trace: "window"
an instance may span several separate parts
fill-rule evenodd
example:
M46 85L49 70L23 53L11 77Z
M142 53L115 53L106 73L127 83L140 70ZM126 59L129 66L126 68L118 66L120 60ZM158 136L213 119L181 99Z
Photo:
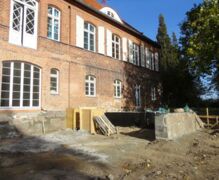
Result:
M154 57L155 63L155 70L158 71L159 71L159 57L158 53L155 53L155 59Z
M136 102L136 106L139 107L141 106L141 90L139 89L141 89L140 85L136 85L135 90L135 96Z
M112 57L116 59L120 59L120 44L121 40L120 39L117 35L113 34L112 37Z
M95 46L96 36L95 38L96 34L96 29L92 24L85 22L84 25L84 48L91 51L95 51L96 50Z
M155 64L154 57L154 53L151 52L151 70L155 70Z
M55 69L51 69L50 74L50 90L51 94L58 94L59 88L58 90L59 84L59 71Z
M151 67L151 53L147 47L146 50L146 54L145 52L146 60L146 66L149 70Z
M87 77L86 75L85 82L85 92L86 96L96 96L96 78L94 76L88 75Z
M139 46L137 44L133 43L133 62L135 65L139 65Z
M107 11L107 15L113 18L114 18L114 13L110 11Z
M120 80L115 80L114 83L114 97L117 98L121 98L122 92L122 84Z
M57 9L53 7L49 6L48 9L48 17L47 24L48 22L47 27L47 37L50 39L58 41L60 40L60 11Z
M1 99L0 101L1 103L1 107L16 108L35 107L39 107L40 105L40 86L41 70L36 66L28 63L18 62L3 62L2 77Z
M156 89L157 88L153 87L151 89L151 99L152 101L156 101Z
M20 45L32 48L36 48L37 44L37 24L38 8L38 4L36 0L10 0L12 1L11 6L11 13L9 42L18 45Z

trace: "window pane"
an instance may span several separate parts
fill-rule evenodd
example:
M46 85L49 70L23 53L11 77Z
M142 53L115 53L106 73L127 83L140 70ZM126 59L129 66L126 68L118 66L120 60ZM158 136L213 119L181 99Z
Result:
M26 32L30 34L34 34L34 30L35 20L34 22L35 18L35 14L34 10L30 9L27 9L26 14Z
M13 100L12 102L12 106L16 107L20 106L20 100Z
M4 107L8 107L9 105L9 99L2 99L1 102L1 106Z
M39 105L39 100L33 100L33 105L34 107L38 107Z

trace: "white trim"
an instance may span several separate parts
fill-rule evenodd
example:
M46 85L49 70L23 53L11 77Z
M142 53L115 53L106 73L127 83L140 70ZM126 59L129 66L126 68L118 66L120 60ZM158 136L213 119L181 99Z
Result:
M106 33L107 35L107 56L113 57L112 56L112 32L111 31L107 29Z
M121 60L121 38L115 34L112 34L112 57L115 59ZM118 53L118 59L117 56L117 51L116 53L117 49L116 45L118 45L118 51L119 55ZM117 43L116 38L118 38L118 42ZM113 49L114 51L114 57L113 54ZM114 44L114 49L113 47Z
M87 46L89 47L85 48L85 42L84 40L84 44L83 48L90 51L95 52L96 52L96 27L92 24L88 22L84 22L84 28L83 32L85 33L85 31L88 35L87 40L88 38ZM93 44L93 48L94 48L92 51L91 46L91 36L92 34L94 39L92 40L94 41ZM88 28L88 29L85 29L85 24L87 24ZM91 27L95 30L92 32L91 29L90 31Z
M122 84L121 80L118 80L118 79L114 81L114 98L119 99L123 98L122 97ZM119 88L120 96L118 96L118 90L117 92L118 89L116 88Z
M37 43L38 25L38 2L35 0L33 0L35 4L35 6L32 6L28 4L25 2L18 0L11 0L10 13L10 22L9 39L9 43L18 45L35 49L37 49ZM19 31L13 29L13 24L14 18L13 20L14 6L16 3L19 7L20 5L20 27ZM26 32L27 19L27 10L29 10L33 11L34 16L33 19L34 23L33 30L33 34L31 34Z
M9 106L0 106L0 109L34 109L39 109L41 106L41 69L38 67L32 64L23 62L15 61L8 61L9 64L10 62L10 77L9 100ZM14 75L14 64L15 62L20 64L21 66L20 72L21 70L20 79L20 92L19 90L20 95L19 102L19 106L13 106L13 95L14 91L13 89L14 81L13 83ZM24 80L25 64L28 64L30 67L30 85L30 98L28 99L29 103L29 106L25 107L23 103L24 99L23 97L24 91ZM38 106L33 106L33 80L34 76L33 75L34 71L34 67L38 69L39 71L39 79L37 78L39 81L39 92L36 93L39 93ZM2 70L3 68L5 66L2 66Z
M123 22L119 16L116 12L116 11L109 7L102 7L104 8L100 9L101 12L105 14L119 22L123 24Z
M103 54L105 54L105 28L101 26L99 27L98 28L98 53Z
M51 18L52 20L52 25L51 23L52 29L51 36L53 37L48 37L48 25L50 24L47 24L47 36L49 39L56 41L60 41L60 28L61 14L60 10L59 10L53 6L48 6L47 13L47 17L48 15L47 19L47 23L48 23L48 18ZM58 21L58 39L55 39L54 26L55 28L55 20ZM57 10L59 14L59 15L57 18L55 15L55 10ZM48 11L49 8L53 9L52 10L52 14L49 14Z
M85 76L85 96L90 97L96 97L96 77L92 75L88 75L86 76ZM91 95L91 84L95 85L94 86L94 95ZM86 83L88 83L88 94L86 94ZM92 76L93 79L94 77L94 80L90 80ZM86 79L87 78L88 76L88 79Z
M77 15L76 16L76 46L82 48L84 48L84 19L81 17Z
M51 89L51 83L50 86L50 93L53 95L58 95L59 93L59 70L58 70L54 68L53 67L50 71L50 84L51 82L51 78L55 78L56 80L56 91L52 90ZM51 71L54 70L56 71L56 74L52 74Z
M128 49L127 38L124 38L123 36L122 41L122 57L123 55L122 59L123 61L127 61L128 55Z

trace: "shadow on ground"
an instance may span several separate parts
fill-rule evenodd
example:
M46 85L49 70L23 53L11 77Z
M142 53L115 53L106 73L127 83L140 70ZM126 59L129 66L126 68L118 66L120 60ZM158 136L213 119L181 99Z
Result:
M0 179L9 179L11 180L16 179L23 180L28 179L35 180L71 179L93 179L97 178L101 179L106 172L108 168L106 163L101 162L99 158L94 154L79 150L64 144L47 141L39 137L33 137L25 135L21 132L14 126L11 125L7 122L0 122Z

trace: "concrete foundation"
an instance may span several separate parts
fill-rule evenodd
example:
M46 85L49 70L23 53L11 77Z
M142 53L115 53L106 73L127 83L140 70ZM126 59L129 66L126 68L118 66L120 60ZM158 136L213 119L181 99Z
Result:
M155 131L156 139L175 139L187 134L197 131L204 127L204 125L203 123L198 116L194 113L167 113L169 114L165 114L157 115L155 118Z
M50 112L46 112L16 113L8 113L0 114L0 139L3 138L9 138L12 136L16 136L16 132L17 134L26 135L39 135L59 130L65 128L65 124L66 113L61 111L48 111Z

